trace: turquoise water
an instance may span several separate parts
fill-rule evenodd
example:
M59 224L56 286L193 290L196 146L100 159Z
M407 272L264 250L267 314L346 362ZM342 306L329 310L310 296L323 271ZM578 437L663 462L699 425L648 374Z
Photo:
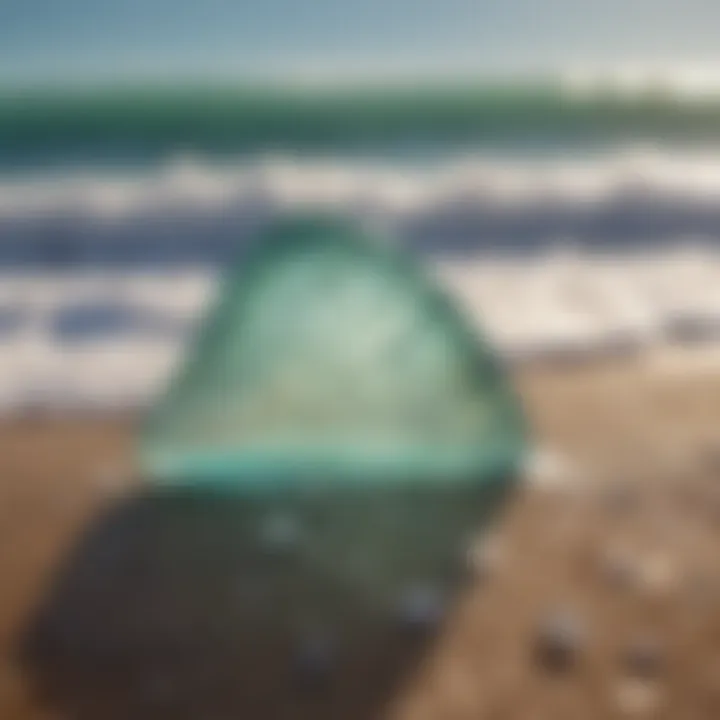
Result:
M192 87L125 88L65 91L42 90L0 93L0 168L43 166L150 163L182 151L217 158L273 152L369 154L415 158L478 149L501 151L511 155L567 150L574 152L621 143L654 142L694 145L720 140L720 103L713 100L689 103L659 93L626 99L598 94L588 97L572 97L559 86L550 84L519 85L328 89Z

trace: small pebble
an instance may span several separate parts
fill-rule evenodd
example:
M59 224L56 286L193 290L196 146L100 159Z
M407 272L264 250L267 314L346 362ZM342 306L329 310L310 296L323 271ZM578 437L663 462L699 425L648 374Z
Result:
M543 620L538 631L535 648L536 658L540 665L547 670L559 671L568 669L576 663L585 645L587 632L581 619L574 612L567 610L560 610L552 613Z

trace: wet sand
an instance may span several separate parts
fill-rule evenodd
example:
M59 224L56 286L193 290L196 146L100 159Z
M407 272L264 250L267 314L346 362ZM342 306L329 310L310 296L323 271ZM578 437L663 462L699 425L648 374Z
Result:
M356 672L345 699L336 700L328 718L391 716L400 719L582 720L631 717L701 720L720 716L720 365L696 363L686 370L683 359L666 354L653 360L626 360L574 367L519 370L516 378L540 446L555 452L555 468L535 467L535 479L522 489L493 534L493 550L481 576L459 601L440 637L425 649L416 667L377 702L362 709L361 696L372 693L376 678ZM129 466L130 420L29 418L0 425L0 716L1 720L139 718L238 718L237 706L220 700L209 708L173 705L173 696L185 689L157 680L134 705L117 704L118 682L111 700L83 705L83 677L67 677L74 692L48 691L22 659L27 633L71 551L87 527L134 490ZM294 708L282 717L324 717L318 710ZM105 675L122 679L126 667L108 666ZM256 706L252 718L263 718Z

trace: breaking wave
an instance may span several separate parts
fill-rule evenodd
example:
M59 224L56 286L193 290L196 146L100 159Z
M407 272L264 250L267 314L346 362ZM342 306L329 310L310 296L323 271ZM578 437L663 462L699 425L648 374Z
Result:
M33 408L135 408L149 402L164 383L214 295L220 272L259 226L280 213L310 207L343 211L371 222L427 258L435 272L510 361L644 350L662 344L714 339L720 334L720 153L635 150L580 157L499 158L486 155L423 163L277 158L254 162L216 164L185 158L155 170L4 177L0 182L0 408L7 412Z

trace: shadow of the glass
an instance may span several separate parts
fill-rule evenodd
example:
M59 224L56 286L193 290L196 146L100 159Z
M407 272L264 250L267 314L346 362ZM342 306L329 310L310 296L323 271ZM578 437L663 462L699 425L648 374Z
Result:
M402 618L381 610L333 567L300 559L293 551L292 532L275 517L275 525L266 529L265 546L257 550L258 518L267 515L263 500L204 493L151 491L127 499L100 518L80 540L23 637L20 656L45 704L79 720L144 720L244 717L255 720L293 718L364 720L381 716L434 644L443 627L425 598L418 596ZM452 604L464 583L446 583L445 610ZM348 527L356 515L350 502L339 522ZM383 578L373 590L382 591L396 579ZM403 550L411 556L424 551L420 547ZM322 526L322 512L312 521ZM429 512L429 499L420 503Z

